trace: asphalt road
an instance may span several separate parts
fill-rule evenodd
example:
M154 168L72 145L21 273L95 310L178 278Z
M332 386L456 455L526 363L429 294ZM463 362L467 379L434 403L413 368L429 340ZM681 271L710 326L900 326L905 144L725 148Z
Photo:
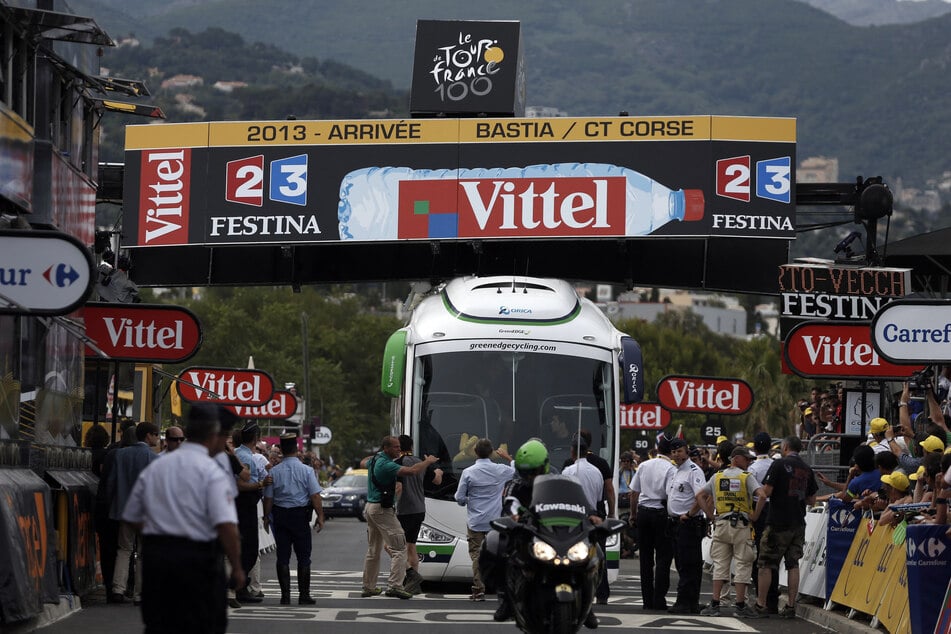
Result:
M418 632L421 625L427 632L484 633L486 627L498 632L517 632L514 622L496 623L491 617L496 606L494 597L483 603L468 602L468 585L425 584L423 593L409 600L382 597L360 598L361 573L366 547L365 525L354 519L329 519L323 532L314 535L314 558L311 593L318 600L315 606L280 606L272 552L263 555L264 602L229 611L228 634L297 634L304 627L327 634L363 632L376 633L385 624L387 634ZM636 558L621 561L621 575L612 588L609 604L597 608L602 630L615 631L635 629L642 632L717 632L809 633L832 631L804 620L741 620L726 616L716 618L672 615L642 611ZM104 632L134 632L143 630L138 608L130 604L105 604L103 592L85 598L82 610L40 630L44 634L100 634ZM706 579L702 601L709 601L710 581ZM293 596L296 601L296 581L292 579ZM380 585L385 587L385 574L381 574ZM672 603L675 589L668 596ZM389 563L384 554L384 569ZM672 586L676 587L676 572Z

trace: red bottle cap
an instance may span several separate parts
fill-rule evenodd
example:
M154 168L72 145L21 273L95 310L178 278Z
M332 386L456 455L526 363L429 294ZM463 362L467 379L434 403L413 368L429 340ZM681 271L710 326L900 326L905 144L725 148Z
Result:
M703 190L695 189L683 189L684 199L684 214L683 221L694 221L702 219L704 214L704 207L705 203Z

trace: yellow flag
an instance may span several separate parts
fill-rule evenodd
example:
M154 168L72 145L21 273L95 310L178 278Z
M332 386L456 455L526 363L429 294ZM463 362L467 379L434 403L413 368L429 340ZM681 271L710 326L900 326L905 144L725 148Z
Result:
M177 381L173 381L170 391L171 407L171 412L173 416L182 417L182 410L181 399L177 389Z

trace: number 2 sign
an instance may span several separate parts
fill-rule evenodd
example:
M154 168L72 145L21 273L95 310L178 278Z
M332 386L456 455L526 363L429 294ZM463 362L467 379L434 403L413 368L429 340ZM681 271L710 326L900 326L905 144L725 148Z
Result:
M751 157L748 155L716 160L716 195L746 202L750 202L753 189ZM759 198L785 203L789 203L791 199L791 161L789 156L773 158L756 162L755 195Z

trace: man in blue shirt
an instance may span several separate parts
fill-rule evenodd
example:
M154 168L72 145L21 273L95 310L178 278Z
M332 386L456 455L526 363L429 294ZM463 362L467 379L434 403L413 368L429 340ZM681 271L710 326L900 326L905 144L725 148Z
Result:
M376 586L379 569L380 554L384 543L392 556L386 596L409 599L414 596L403 588L407 562L405 533L396 516L394 506L397 477L413 476L423 472L439 459L429 454L421 461L411 466L401 466L394 461L401 456L401 447L399 439L393 436L384 436L381 451L368 461L368 491L365 518L367 522L368 546L364 564L362 597L377 596L383 592Z
M289 560L292 546L297 558L299 605L311 605L317 602L309 596L312 544L310 533L310 524L313 511L317 512L317 531L321 530L324 523L324 516L322 507L321 488L312 467L304 464L298 458L297 435L283 435L280 440L283 461L272 468L270 476L273 482L264 488L264 527L269 530L271 512L273 511L273 526L276 545L276 569L281 591L280 604L290 605L290 575Z
M468 548L473 570L472 601L485 601L485 587L480 575L478 561L481 548L487 533L491 529L490 522L502 516L502 491L505 484L515 476L515 468L509 464L499 464L491 462L489 458L494 452L510 463L512 458L502 451L496 452L488 439L482 438L477 443L474 449L477 459L473 465L463 470L455 496L456 503L467 507L467 528Z
M140 473L158 456L153 449L158 443L160 435L159 429L154 423L142 422L135 426L136 442L130 446L119 449L115 455L115 460L106 483L107 491L112 501L110 509L110 518L117 521L121 519L126 504ZM117 555L113 574L112 597L113 602L120 602L126 591L130 561L134 550L141 552L137 547L138 541L135 529L127 522L122 522L119 526ZM137 606L141 602L142 590L141 566L136 565L134 571L134 601Z
M258 524L258 503L261 499L261 494L265 486L270 483L266 470L260 468L253 458L253 448L260 434L258 425L253 420L244 425L240 433L240 445L235 448L234 456L250 470L251 476L249 482L239 484L239 493L236 501L241 537L241 546L242 568L249 573L254 567L259 555ZM236 598L240 603L260 603L262 599L252 594L245 587L236 589Z

